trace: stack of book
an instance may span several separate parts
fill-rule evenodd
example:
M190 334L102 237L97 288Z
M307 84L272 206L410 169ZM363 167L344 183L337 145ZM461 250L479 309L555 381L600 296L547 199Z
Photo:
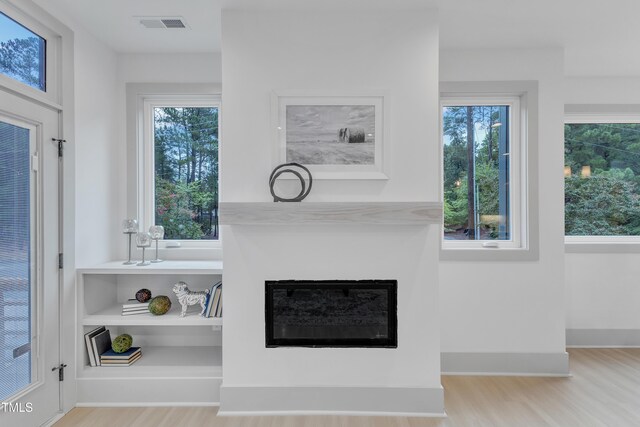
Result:
M147 302L144 303L137 302L133 303L127 303L123 304L122 309L122 314L123 316L149 313L149 303Z
M117 353L110 349L104 353L100 356L101 366L129 366L137 361L142 355L140 347L132 347L125 352L121 353Z
M222 317L222 283L223 282L219 281L212 286L205 302L205 317Z
M101 326L85 334L85 342L90 366L128 366L132 364L141 357L141 347L132 347L127 351L123 353L117 353L113 351L110 331L105 326Z
M100 355L111 349L112 342L111 341L110 331L104 326L101 326L85 334L85 342L89 361L91 366L100 366Z

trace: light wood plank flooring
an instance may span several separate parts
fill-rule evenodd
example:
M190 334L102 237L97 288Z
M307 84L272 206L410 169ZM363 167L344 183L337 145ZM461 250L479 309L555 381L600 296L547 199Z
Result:
M447 418L363 417L332 416L216 417L217 408L76 408L58 422L55 427L83 426L92 427L125 427L129 426L178 427L314 427L503 427L534 427L539 426L578 427L640 427L640 349L569 349L572 378L498 377L446 376L442 380L445 391Z

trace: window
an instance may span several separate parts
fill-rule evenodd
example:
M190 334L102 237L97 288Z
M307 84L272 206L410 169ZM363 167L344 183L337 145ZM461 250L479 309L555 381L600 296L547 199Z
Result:
M35 129L23 128L18 123L14 124L3 119L0 123L0 165L1 175L0 186L3 202L0 208L0 242L4 252L0 260L0 327L0 402L29 386L34 380L31 351L32 321L34 314L32 309L34 285L33 270L34 242L32 224L33 202L32 198L33 186L30 159L34 151L34 135Z
M0 12L0 72L11 78L41 91L46 91L46 42L44 38L33 32L4 14Z
M565 123L565 233L569 242L590 241L618 241L640 236L640 116L592 115L568 114Z
M219 98L215 97L182 96L167 98L146 97L144 101L143 114L143 190L142 210L143 227L147 228L151 225L162 225L165 230L165 240L215 240L219 239L218 214L218 186Z
M510 96L473 95L469 96L444 96L441 103L443 166L443 196L444 206L443 249L518 249L526 247L526 236L522 218L526 201L526 191L523 160L525 139L521 133L523 119L520 96L516 95Z

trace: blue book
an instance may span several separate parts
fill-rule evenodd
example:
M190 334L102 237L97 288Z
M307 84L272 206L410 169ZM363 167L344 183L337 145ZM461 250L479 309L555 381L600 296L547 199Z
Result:
M206 294L204 306L205 306L204 313L202 314L206 313L206 310L209 304L209 303L211 296L211 291L210 291Z
M141 352L141 347L132 347L125 352L121 353L117 353L111 349L108 350L101 355L101 359L120 360L124 359L126 360L131 358Z

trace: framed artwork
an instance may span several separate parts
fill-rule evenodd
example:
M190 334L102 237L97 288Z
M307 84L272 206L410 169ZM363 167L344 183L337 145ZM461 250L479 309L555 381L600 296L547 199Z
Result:
M388 179L388 146L385 95L375 95L325 96L277 93L273 95L272 108L276 113L274 118L275 164L294 162L302 164L311 170L314 179Z

